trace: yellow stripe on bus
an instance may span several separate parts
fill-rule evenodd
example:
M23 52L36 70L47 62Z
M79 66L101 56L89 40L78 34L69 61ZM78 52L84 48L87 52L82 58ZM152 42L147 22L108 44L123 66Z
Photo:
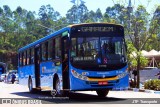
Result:
M88 78L88 81L106 81L113 80L117 80L118 78L118 76L111 78Z

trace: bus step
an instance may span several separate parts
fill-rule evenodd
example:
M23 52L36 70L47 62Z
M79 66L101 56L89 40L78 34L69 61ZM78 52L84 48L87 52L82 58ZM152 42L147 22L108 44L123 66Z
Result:
M41 87L37 87L34 89L38 90L41 90Z
M41 90L45 91L49 90L48 91L52 89L49 87L41 87Z

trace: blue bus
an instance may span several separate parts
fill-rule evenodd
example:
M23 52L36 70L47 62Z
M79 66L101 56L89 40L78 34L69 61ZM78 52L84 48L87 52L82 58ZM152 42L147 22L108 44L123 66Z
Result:
M7 67L6 63L0 62L0 75L4 73L6 73L7 69Z
M7 69L7 67L6 63L0 62L0 81L3 81L1 77L2 74L6 73Z
M104 97L108 94L109 90L117 88L127 88L129 84L129 78L127 68L128 68L127 64L126 53L126 47L124 35L124 30L123 26L114 24L102 23L87 23L83 24L76 24L70 25L64 28L30 44L25 46L18 50L18 62L19 84L28 85L29 91L32 92L38 90L49 90L57 96L62 96L72 91L90 91L88 90L96 91L98 96Z

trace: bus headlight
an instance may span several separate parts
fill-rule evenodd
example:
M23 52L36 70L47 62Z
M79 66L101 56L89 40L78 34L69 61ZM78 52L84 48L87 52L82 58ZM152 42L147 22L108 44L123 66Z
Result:
M73 76L79 79L84 80L88 80L88 77L80 74L78 73L74 70L72 70L72 72Z

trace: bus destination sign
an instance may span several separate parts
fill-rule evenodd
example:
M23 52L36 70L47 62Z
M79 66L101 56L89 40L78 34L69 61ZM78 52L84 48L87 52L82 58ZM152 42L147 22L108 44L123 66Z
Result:
M84 32L113 32L114 31L114 27L81 27L81 31Z

